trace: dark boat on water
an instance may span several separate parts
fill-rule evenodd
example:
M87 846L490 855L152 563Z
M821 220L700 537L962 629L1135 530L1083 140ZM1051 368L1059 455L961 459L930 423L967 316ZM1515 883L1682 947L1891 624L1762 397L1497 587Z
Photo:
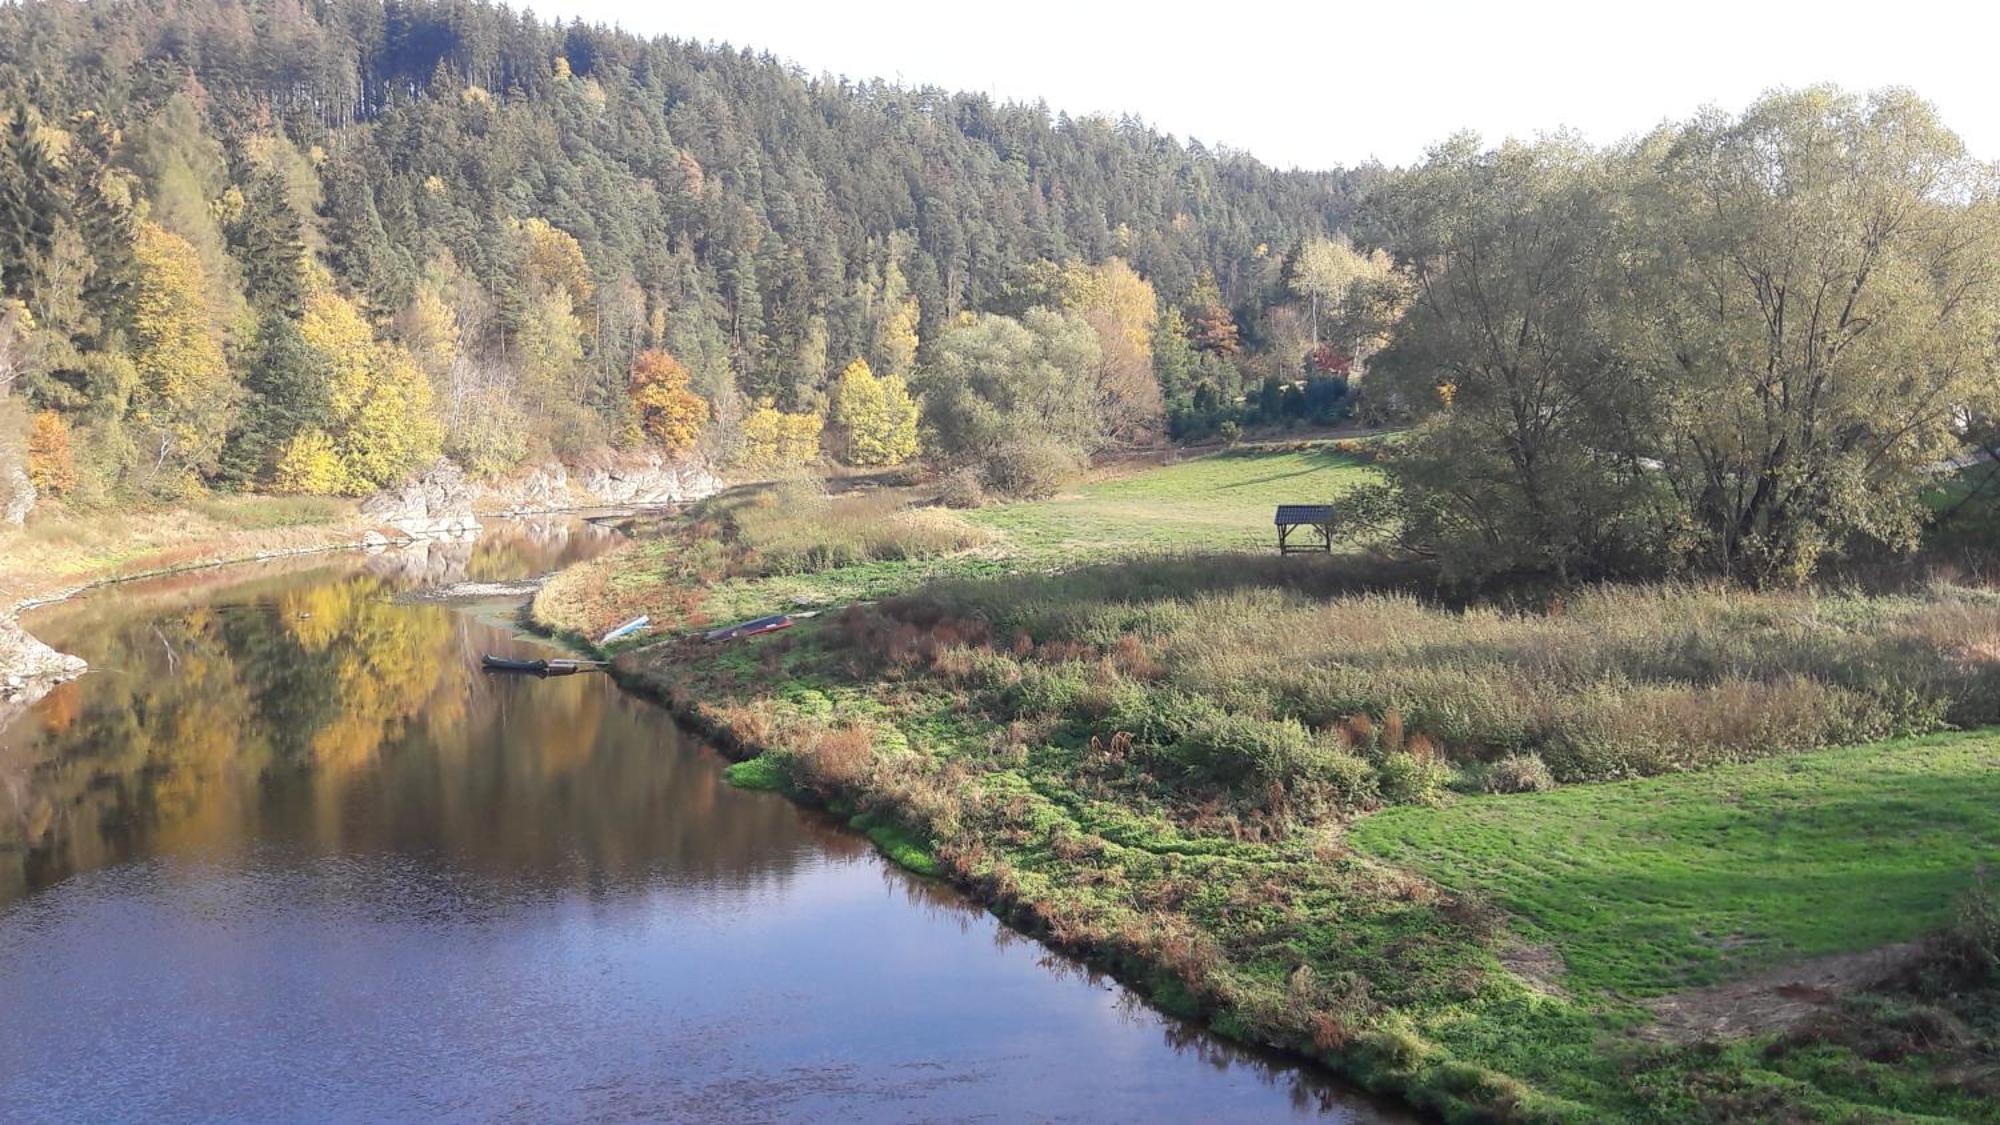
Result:
M482 666L486 671L547 676L569 675L584 671L594 670L602 666L603 662L566 659L536 659L530 660L499 657L485 653L482 657Z

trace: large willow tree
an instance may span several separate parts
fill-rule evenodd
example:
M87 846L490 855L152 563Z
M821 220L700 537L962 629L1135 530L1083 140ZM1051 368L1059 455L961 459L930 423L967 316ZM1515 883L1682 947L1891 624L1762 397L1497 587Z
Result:
M1993 178L1920 100L1897 90L1866 98L1815 89L1767 96L1735 119L1714 112L1609 153L1553 141L1483 152L1464 140L1445 147L1370 204L1377 235L1391 244L1415 301L1377 365L1377 395L1391 395L1419 424L1390 471L1407 541L1471 572L1541 569L1564 577L1677 565L1761 582L1803 579L1827 554L1858 537L1907 546L1921 523L1920 493L1938 465L1962 448L1965 420L1988 413L2000 381L2000 234Z
M1634 350L1644 358L1666 425L1657 454L1682 519L1675 544L1705 567L1756 579L1804 577L1827 550L1854 533L1897 545L1913 542L1923 511L1918 495L1931 467L1960 451L1962 421L1992 398L2000 371L2000 251L1991 172L1972 161L1927 104L1900 90L1865 99L1815 89L1764 98L1737 121L1710 114L1654 141L1643 151L1653 167L1636 209L1644 225L1638 295Z

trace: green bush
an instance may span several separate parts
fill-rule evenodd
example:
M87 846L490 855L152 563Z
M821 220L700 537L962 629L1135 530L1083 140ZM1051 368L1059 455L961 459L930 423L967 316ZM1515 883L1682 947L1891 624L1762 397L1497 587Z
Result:
M1446 789L1454 778L1454 771L1449 764L1434 756L1412 754L1406 751L1395 751L1384 755L1377 769L1381 794L1388 800L1396 803L1433 805L1441 802Z
M1965 985L1982 986L2000 982L2000 897L1983 872L1974 886L1961 897L1956 916L1941 938L1940 953L1955 974Z
M1076 451L1054 438L1038 436L1025 436L1008 440L993 448L982 459L980 473L983 487L994 494L1015 499L1042 499L1053 495L1079 474L1082 468L1082 459Z
M1166 752L1189 773L1249 796L1271 783L1281 787L1292 799L1312 806L1329 802L1352 807L1373 802L1376 788L1368 764L1290 719L1270 720L1237 713L1220 713L1199 721Z
M1074 663L1053 664L1023 664L1020 679L1010 687L1008 703L1010 710L1021 716L1065 715L1075 707L1088 688L1082 667Z

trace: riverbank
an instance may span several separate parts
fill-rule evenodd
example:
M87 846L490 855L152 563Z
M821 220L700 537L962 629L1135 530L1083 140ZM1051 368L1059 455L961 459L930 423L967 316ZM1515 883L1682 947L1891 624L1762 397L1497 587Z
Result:
M1212 458L1091 482L1053 500L962 513L980 543L902 559L827 555L838 566L771 568L751 543L708 545L692 531L743 533L720 509L557 579L534 604L541 625L583 636L600 622L562 613L659 608L673 628L807 600L831 611L782 635L724 647L662 643L621 655L617 672L753 763L736 774L862 819L900 860L939 871L1035 937L1114 969L1164 1008L1201 1016L1226 1034L1299 1053L1449 1117L1566 1120L1835 1119L1896 1113L1994 1119L1992 970L1960 954L1982 940L1973 867L2000 844L1983 785L1999 761L1992 736L1835 750L1835 745L1994 722L2000 603L1989 590L1940 582L1892 594L1760 593L1701 587L1606 589L1530 606L1446 605L1414 574L1355 556L1278 558L1266 541L1271 503L1328 500L1368 470L1328 450ZM1868 812L1879 801L1952 830L1951 848ZM1907 946L1898 957L1850 957L1830 978L1827 958ZM1629 834L1664 843L1613 861ZM1606 825L1598 835L1561 835L1578 820ZM878 604L835 611L857 589Z
M185 506L137 512L104 512L35 521L0 542L0 599L9 615L103 584L209 566L360 545L371 528L354 502L339 499L247 496L214 498Z

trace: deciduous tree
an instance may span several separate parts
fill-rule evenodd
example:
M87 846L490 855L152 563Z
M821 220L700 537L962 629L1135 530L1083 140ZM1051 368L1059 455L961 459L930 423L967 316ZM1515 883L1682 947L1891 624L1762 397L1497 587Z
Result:
M881 466L901 464L916 455L919 446L918 427L919 409L900 376L876 377L864 359L857 358L847 366L833 389L832 417L845 431L846 461L856 466Z

